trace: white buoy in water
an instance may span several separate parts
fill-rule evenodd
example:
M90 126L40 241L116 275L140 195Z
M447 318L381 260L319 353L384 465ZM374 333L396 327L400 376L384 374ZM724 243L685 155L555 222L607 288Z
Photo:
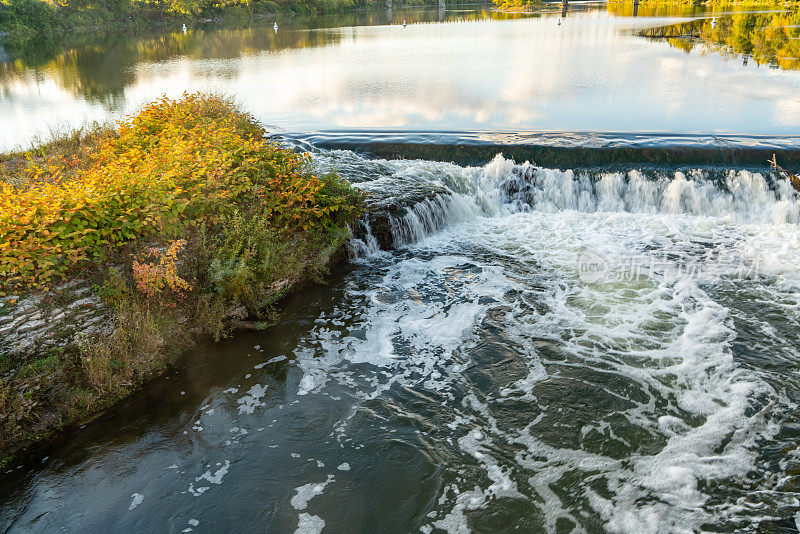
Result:
M182 27L182 30L185 35L187 32L187 28L185 24L185 22Z
M717 23L716 18L713 18L711 22L712 29L716 27Z
M274 31L277 32L278 30L278 26L276 21L273 26Z

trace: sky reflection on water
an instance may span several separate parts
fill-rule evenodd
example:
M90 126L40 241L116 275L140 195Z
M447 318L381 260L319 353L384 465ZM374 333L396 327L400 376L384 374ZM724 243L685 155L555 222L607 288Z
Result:
M558 11L513 19L487 10L447 12L439 24L437 11L394 12L391 26L386 12L343 20L354 25L338 28L328 19L283 24L277 34L268 26L239 29L203 30L145 38L118 35L83 44L40 61L9 60L0 67L0 123L12 126L0 132L0 148L24 145L37 135L127 113L162 94L176 96L185 91L212 90L229 94L265 123L280 131L354 130L536 132L566 131L715 133L765 135L795 135L800 125L800 73L743 63L720 54L688 53L668 42L640 37L637 32L644 28L688 21L687 14L633 18L612 14L603 5L572 12L558 25ZM403 29L402 18L413 22Z

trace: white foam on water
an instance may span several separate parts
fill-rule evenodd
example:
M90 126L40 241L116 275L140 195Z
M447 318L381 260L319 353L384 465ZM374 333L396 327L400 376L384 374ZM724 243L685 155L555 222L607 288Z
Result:
M334 475L327 475L326 482L310 483L295 488L295 495L290 499L290 503L295 510L305 510L309 501L315 497L321 495L328 484L334 481Z
M213 484L221 484L224 476L229 472L230 464L230 460L225 460L221 467L212 474L210 469L208 470L199 477L194 480L197 482L204 479L208 481Z
M195 488L193 484L191 482L187 491L194 496L197 497L201 496L204 493L210 489L210 487L208 486L204 486Z
M741 478L754 467L758 441L770 439L778 429L758 412L750 416L756 398L776 398L776 392L755 374L739 367L734 361L729 344L735 336L726 308L716 303L691 280L670 282L651 280L641 284L585 286L576 284L554 289L550 315L536 317L535 325L517 325L520 333L531 327L539 337L554 337L558 329L582 333L564 347L580 356L582 365L600 364L643 385L651 400L627 411L626 417L654 434L660 433L669 439L660 454L631 458L632 469L621 470L608 459L589 457L590 463L612 466L614 475L606 474L618 495L605 500L587 490L597 511L601 512L610 530L621 532L656 530L676 531L697 529L706 520L715 519L703 509L708 497L698 490L699 482ZM601 233L597 218L580 222L568 215L572 238L578 237L583 244L592 240L581 229L588 226L596 240L623 253L627 234L641 236L663 224L659 217L638 224L624 220L628 230L614 229L614 217L608 214L606 223L614 231ZM691 414L704 422L688 424L675 415L654 417L654 398L672 399L675 411ZM558 255L559 243L552 243L547 256L553 272L569 272L569 255ZM546 451L573 470L588 458L571 450ZM531 456L543 455L542 444L522 433L519 439L531 447ZM518 232L525 232L533 214L516 220ZM606 356L609 350L621 352L630 361L622 361ZM692 219L676 220L689 235ZM653 332L654 315L662 316L660 332ZM545 483L531 483L547 494ZM545 231L533 235L552 236L559 232ZM548 477L553 477L554 465L547 464ZM736 514L735 504L722 514ZM640 504L656 497L657 504ZM526 463L531 469L540 464Z
M451 486L455 495L455 502L450 511L441 519L433 522L432 525L451 534L471 534L472 530L469 525L468 519L465 513L466 512L482 508L486 505L486 495L480 487L476 486L471 490L460 492L456 485Z
M741 520L758 521L746 496L727 501L719 499L718 488L750 484L747 474L759 468L760 448L778 434L780 414L792 413L797 406L757 371L740 363L731 349L737 335L728 302L714 299L715 278L676 276L689 260L729 251L760 267L748 280L731 282L798 319L800 248L797 196L786 181L772 182L759 173L733 170L714 180L701 171L677 172L654 179L636 171L591 175L518 164L499 156L482 168L410 161L372 162L385 176L360 186L372 192L426 184L441 195L413 205L392 223L396 244L406 244L404 253L373 258L369 283L352 282L343 305L318 320L309 339L294 352L301 373L297 395L321 392L331 383L350 389L355 398L373 399L394 388L413 388L437 400L451 418L452 445L466 458L463 465L478 465L444 488L424 531L471 532L470 515L506 499L523 500L536 509L545 531L555 531L559 520L570 521L581 532L588 517L599 518L610 532L697 532L705 525ZM660 261L663 268L634 279L581 283L576 259L587 248L614 261L631 255ZM465 371L478 364L475 351L493 329L500 331L516 365L513 373L492 376L497 388L476 390ZM543 404L550 382L568 381L591 389L600 400L563 395ZM540 411L522 426L494 415L508 402L526 402ZM567 409L592 411L584 422L554 418ZM351 443L347 418L336 425L334 434L340 444ZM552 432L554 421L579 437L560 443ZM513 460L497 452L511 447L516 451ZM598 443L616 446L617 455L608 454ZM613 408L598 404L605 395Z
M138 493L131 494L132 500L128 510L132 510L139 506L143 501L144 500L144 496L143 495Z
M269 364L270 364L285 360L287 359L287 357L283 355L279 355L279 356L274 357L262 363L254 365L254 369L260 369Z
M672 531L693 531L712 517L702 508L709 498L697 488L700 481L742 477L755 466L755 449L758 439L769 438L777 429L746 413L754 394L767 395L775 393L756 378L736 368L727 345L732 334L726 323L725 310L709 301L690 302L697 298L697 290L682 287L675 296L676 306L685 320L683 331L675 341L661 350L675 359L671 364L649 368L627 369L621 366L616 369L672 396L680 409L705 418L703 423L690 426L676 417L651 419L649 406L639 406L628 411L630 417L653 432L667 425L668 440L662 450L654 455L632 456L626 466L618 465L606 458L588 456L568 449L548 450L529 433L522 433L513 440L528 447L531 456L521 456L520 463L533 471L542 464L531 459L543 456L550 458L547 469L532 477L531 485L543 492L549 492L541 478L552 480L554 471L560 475L570 470L587 471L581 466L588 461L592 469L602 466L612 498L605 498L588 488L584 489L591 505L603 518L610 532ZM656 354L654 361L660 361L662 355Z
M318 516L305 513L299 513L299 520L297 529L295 530L295 534L319 534L322 532L326 522Z
M265 395L267 389L266 385L254 384L248 391L246 395L238 399L237 402L239 405L238 409L240 414L244 413L251 414L253 413L256 407L265 406L265 403L261 402L262 397Z
M480 272L459 272L461 267L470 262L466 257L445 255L429 261L410 259L389 268L381 283L362 292L358 295L367 302L363 320L364 331L361 335L340 337L325 326L315 327L314 334L322 343L324 353L303 345L296 350L296 364L304 373L298 387L298 396L318 390L326 384L331 375L329 371L345 362L349 364L368 364L378 367L393 368L410 366L426 380L435 382L448 379L436 368L439 362L449 360L456 348L460 347L496 300L501 297L508 284L499 268L487 265L483 266ZM457 285L462 292L455 300L432 300L414 299L407 296L427 293L433 287L450 283ZM397 345L410 346L414 353L413 359L397 356ZM385 387L376 385L376 389L366 395L376 397Z

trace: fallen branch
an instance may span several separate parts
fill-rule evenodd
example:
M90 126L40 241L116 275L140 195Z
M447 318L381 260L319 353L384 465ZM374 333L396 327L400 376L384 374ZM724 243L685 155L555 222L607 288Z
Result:
M774 153L772 159L767 161L770 163L772 169L779 173L783 177L789 180L792 185L796 190L800 192L800 177L791 173L785 169L778 165L776 156Z

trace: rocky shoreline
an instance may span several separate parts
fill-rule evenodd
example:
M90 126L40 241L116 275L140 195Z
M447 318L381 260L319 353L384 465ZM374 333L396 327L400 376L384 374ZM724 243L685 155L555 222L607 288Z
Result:
M53 288L49 291L25 296L10 295L0 299L0 354L13 360L19 361L35 354L44 354L53 350L63 350L81 343L83 339L109 332L113 325L113 314L96 293L88 280L77 278Z

